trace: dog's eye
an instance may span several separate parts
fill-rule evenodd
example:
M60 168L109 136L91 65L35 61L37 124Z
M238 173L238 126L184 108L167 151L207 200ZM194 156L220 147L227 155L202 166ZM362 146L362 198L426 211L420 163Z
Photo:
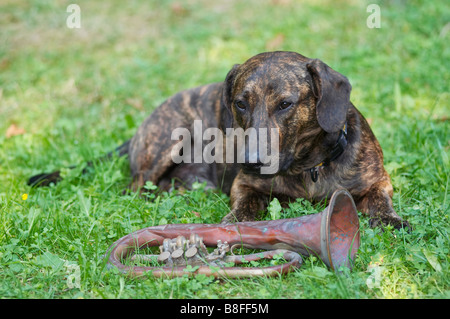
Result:
M284 101L280 103L279 108L280 110L284 110L290 108L293 104L293 103L285 101Z
M238 109L242 111L246 110L246 108L247 108L245 103L242 101L236 101L235 104Z

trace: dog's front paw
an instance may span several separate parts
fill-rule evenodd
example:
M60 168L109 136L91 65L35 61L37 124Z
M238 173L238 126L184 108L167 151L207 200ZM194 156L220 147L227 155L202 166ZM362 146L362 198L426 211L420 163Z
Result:
M244 212L240 210L233 209L231 212L224 217L223 218L221 222L222 224L229 223L245 222L249 221L253 221L255 220L255 216Z
M223 224L227 224L239 222L239 221L236 216L234 212L232 210L231 212L227 214L227 215L223 217L221 223Z
M389 218L385 218L383 219L378 216L377 217L373 217L369 219L369 224L371 228L375 228L377 227L384 228L385 225L390 225L394 227L394 229L404 229L408 232L412 232L412 227L408 221L404 220L398 216L390 216Z

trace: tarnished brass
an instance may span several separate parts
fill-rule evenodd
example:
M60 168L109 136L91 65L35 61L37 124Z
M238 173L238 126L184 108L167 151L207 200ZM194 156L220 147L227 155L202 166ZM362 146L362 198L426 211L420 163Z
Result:
M293 218L270 221L243 222L231 224L176 224L148 227L123 237L109 247L108 264L116 267L125 273L135 276L151 271L153 276L180 276L186 274L204 274L212 276L244 277L260 275L268 276L287 273L300 266L302 262L300 255L317 255L326 265L335 270L343 266L352 268L352 262L360 244L359 223L357 212L352 198L348 191L342 189L334 193L327 208L320 213ZM120 260L133 255L135 249L160 245L160 254L157 260L166 264L162 267L125 266ZM233 263L237 265L243 262L253 261L281 255L286 260L284 264L259 268L241 267L226 267L223 265ZM247 255L225 255L230 251L230 247L240 246L270 251ZM198 269L186 271L186 265L199 265ZM207 247L217 247L212 253L208 253Z

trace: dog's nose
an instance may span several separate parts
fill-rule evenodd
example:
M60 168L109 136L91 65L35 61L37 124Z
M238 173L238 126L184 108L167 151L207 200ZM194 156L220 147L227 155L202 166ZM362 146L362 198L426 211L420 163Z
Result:
M244 169L249 170L256 170L261 168L264 164L264 163L259 162L257 163L243 163Z
M241 165L243 165L244 169L249 170L255 170L260 169L263 165L264 167L264 163L262 162L258 153L254 153L250 154L247 152L246 151L245 158L245 162Z
M243 163L242 166L243 172L249 174L260 174L260 170L262 169L263 163Z

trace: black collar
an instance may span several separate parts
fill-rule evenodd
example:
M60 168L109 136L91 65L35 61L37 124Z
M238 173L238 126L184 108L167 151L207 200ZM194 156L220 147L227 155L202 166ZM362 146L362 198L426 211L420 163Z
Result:
M321 167L328 166L331 162L335 160L343 153L346 146L348 144L347 139L347 123L346 123L340 133L336 143L335 144L331 149L329 154L324 161L320 163L314 167L306 170L310 172L311 178L313 182L316 182L318 179L319 170Z

